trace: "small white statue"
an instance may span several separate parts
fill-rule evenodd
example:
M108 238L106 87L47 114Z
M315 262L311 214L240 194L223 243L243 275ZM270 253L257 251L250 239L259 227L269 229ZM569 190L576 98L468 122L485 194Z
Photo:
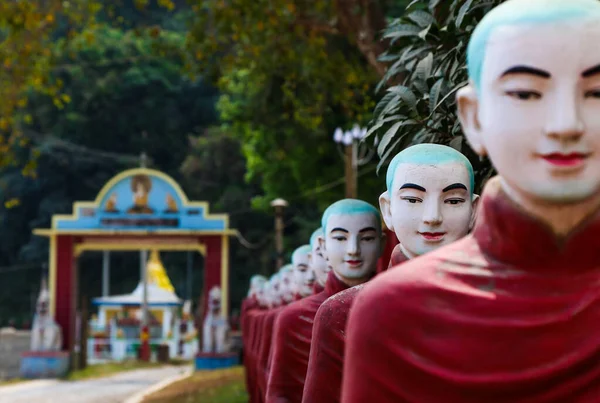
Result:
M209 291L208 306L208 311L203 324L203 353L223 353L228 351L227 335L229 330L229 326L227 320L221 314L221 300L222 296L220 287L215 286Z
M60 351L62 347L62 334L61 330L49 313L49 294L45 279L43 279L39 296L38 297L36 308L36 314L34 317L32 328L31 345L31 351Z

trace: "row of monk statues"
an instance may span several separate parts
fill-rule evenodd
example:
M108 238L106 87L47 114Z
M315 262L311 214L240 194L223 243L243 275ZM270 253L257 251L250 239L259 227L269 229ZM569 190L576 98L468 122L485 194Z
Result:
M464 155L450 147L431 144L412 145L398 153L389 165L378 208L362 200L344 199L329 205L308 244L295 249L290 262L270 278L254 275L241 311L247 386L251 403L399 403L599 403L600 397L600 46L600 2L596 0L508 0L490 11L471 34L466 58L470 82L457 92L458 115L465 136L476 154L489 157L498 174L486 182L480 197L477 193L472 165ZM386 241L382 220L398 239L386 270L378 272L377 264Z

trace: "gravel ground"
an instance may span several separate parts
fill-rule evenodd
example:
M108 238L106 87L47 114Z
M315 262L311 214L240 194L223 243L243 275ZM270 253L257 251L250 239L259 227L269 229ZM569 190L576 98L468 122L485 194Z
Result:
M177 375L186 371L187 367L173 366L159 368L134 370L101 378L75 381L41 380L0 387L0 403L121 403L133 395L167 378Z

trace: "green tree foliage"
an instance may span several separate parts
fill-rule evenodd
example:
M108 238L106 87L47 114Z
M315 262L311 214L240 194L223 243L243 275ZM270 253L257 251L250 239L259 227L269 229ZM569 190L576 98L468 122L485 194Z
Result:
M230 226L241 231L243 238L238 240L232 238L230 268L231 306L237 306L245 295L250 277L256 273L271 273L273 268L271 252L273 243L272 216L252 209L250 203L253 196L260 192L260 188L255 181L249 183L245 182L246 165L239 140L215 127L189 139L189 153L182 165L181 170L184 177L183 183L189 191L188 197L199 200L211 200L211 212L224 212L230 215Z
M388 88L375 109L373 122L369 132L381 138L378 149L382 164L386 163L401 149L411 144L430 142L450 145L466 154L475 165L478 182L482 182L493 173L488 160L481 161L465 142L457 116L455 96L456 91L468 82L466 67L466 49L471 32L484 15L494 6L503 1L499 0L480 2L465 0L442 1L436 0L426 1L418 0L411 3L402 17L392 21L383 35L390 40L390 47L381 58L391 65L379 86Z
M89 43L95 39L94 32L100 20L110 20L116 24L128 21L122 16L134 17L129 24L139 24L136 28L139 34L154 37L160 32L159 26L146 24L166 21L163 11L161 20L157 16L161 14L159 9L172 10L175 6L174 0L117 0L113 2L105 2L98 0L16 0L0 2L0 99L0 167L26 163L24 174L32 174L35 170L35 158L23 161L15 160L24 155L18 150L29 145L23 138L21 117L28 104L27 92L43 93L52 98L57 105L67 103L68 99L63 92L63 82L52 72L63 60L63 51L74 40L82 36ZM59 45L55 42L57 38L63 38Z
M378 36L386 21L385 16L399 1L324 1L306 2L291 0L203 0L194 2L193 7L196 17L188 38L188 69L215 77L223 94L219 107L225 130L240 140L248 163L247 179L260 179L264 195L256 204L265 207L268 200L278 196L292 197L331 182L343 176L343 167L338 158L331 136L337 126L350 127L353 123L366 124L374 107L373 90L386 68L376 57L384 48ZM322 206L343 194L340 187L319 197Z
M47 258L48 246L46 240L31 234L32 228L48 228L52 214L70 213L73 201L94 199L103 185L116 173L139 164L139 155L143 148L154 162L151 166L166 172L177 180L182 178L179 169L188 152L188 134L201 133L206 126L216 123L217 116L214 107L218 94L214 88L200 81L191 81L181 73L182 62L175 52L162 57L159 51L183 46L183 36L170 32L162 32L155 38L101 26L93 29L95 40L88 43L83 35L65 46L57 44L61 49L52 78L63 82L62 93L70 100L57 106L53 97L43 92L30 92L23 116L30 116L29 123L23 126L23 137L30 141L31 146L17 151L21 160L27 160L32 152L39 154L35 178L23 177L19 166L4 167L0 172L0 281L0 321L19 312L28 317L29 313L21 311L29 306L29 286L39 287L40 271ZM138 281L137 256L133 253L113 255L113 292L130 292ZM81 258L81 292L90 297L100 294L100 255L89 253ZM169 272L176 287L180 286L185 272L185 256L179 254L165 260L165 268L183 268ZM194 293L199 294L200 276L195 276Z

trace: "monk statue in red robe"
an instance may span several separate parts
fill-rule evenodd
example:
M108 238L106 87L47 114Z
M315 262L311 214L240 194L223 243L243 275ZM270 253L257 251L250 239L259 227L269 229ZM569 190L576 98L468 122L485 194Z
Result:
M246 388L249 393L252 387L251 371L250 352L251 338L250 321L251 323L252 312L260 308L259 296L266 280L265 276L255 275L250 278L250 284L247 298L242 301L240 321L242 336L243 363L245 367L246 384Z
M384 273L365 286L356 300L349 317L342 397L342 402L547 403L591 403L600 402L600 122L600 2L593 0L508 0L489 12L472 33L467 54L470 83L457 93L459 115L465 136L476 153L489 156L499 175L486 183L473 232L459 241L404 263L401 268Z
M313 289L313 294L317 294L324 290L328 275L331 269L327 262L327 261L323 254L319 241L319 237L322 237L324 233L322 227L320 227L312 233L310 240L311 251L309 257L309 265L314 271L316 280Z
M271 309L263 315L261 329L261 338L258 356L258 361L257 365L259 374L258 379L259 390L262 398L266 395L267 382L268 378L269 363L272 347L272 337L274 324L282 309L293 300L294 293L292 264L285 264L273 277L273 287L271 291Z
M370 204L360 200L344 199L333 204L326 209L322 219L323 235L318 238L323 253L332 269L328 276L325 288L322 292L305 298L285 308L280 315L276 323L273 338L274 348L268 383L266 403L301 403L311 344L311 337L314 317L320 305L328 298L347 288L364 282L373 276L382 245L381 232L381 218L378 210Z
M295 250L292 256L292 261L293 283L294 283L296 300L306 297L312 294L315 281L315 271L310 265L311 245L303 245Z
M388 168L386 180L388 189L380 196L380 207L386 226L395 232L400 244L394 248L394 263L397 265L409 259L429 252L466 236L474 221L478 196L473 194L474 178L472 165L466 157L451 147L432 144L422 144L407 148L394 157ZM314 323L309 364L302 402L309 403L338 403L341 398L342 377L346 336L346 325L353 302L366 284L350 288L325 301L318 310Z
M399 153L390 163L386 176L387 189L379 198L382 215L387 227L395 233L399 241L392 254L389 266L394 266L410 258L422 255L464 237L473 226L479 197L474 194L474 175L471 163L463 154L448 146L433 144L420 144L408 148Z
M309 262L311 250L310 245L304 245L297 248L292 255L292 263L285 268L291 268L292 284L291 288L293 289L294 301L297 301L312 294L315 280L314 271L309 265ZM266 370L266 375L270 372L273 356L273 343L271 343L269 347L269 352ZM279 309L274 311L270 320L272 321L272 328L284 306ZM271 335L271 341L273 337L273 329Z
M265 279L265 281L260 283L259 287L256 292L256 297L258 304L255 308L247 311L246 318L243 322L247 335L243 338L248 341L244 346L244 357L247 376L249 399L250 403L258 403L264 400L260 396L258 386L258 375L257 368L258 352L260 344L260 331L262 327L262 319L267 311L269 304L268 296L269 288L269 281Z

